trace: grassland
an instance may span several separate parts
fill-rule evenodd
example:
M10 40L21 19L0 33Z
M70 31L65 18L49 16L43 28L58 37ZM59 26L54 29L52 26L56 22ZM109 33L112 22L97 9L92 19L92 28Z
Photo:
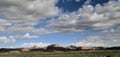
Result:
M113 57L120 57L120 50L101 50L97 51L74 51L64 52L60 51L52 52L27 52L13 53L0 53L0 57L108 57L106 56L110 57L108 56Z

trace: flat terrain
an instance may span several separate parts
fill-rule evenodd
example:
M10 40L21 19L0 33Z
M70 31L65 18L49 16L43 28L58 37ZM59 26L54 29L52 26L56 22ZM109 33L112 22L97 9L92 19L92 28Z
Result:
M97 50L95 51L74 51L64 52L60 51L50 52L22 52L18 53L20 52L16 53L0 53L0 57L120 57L120 50Z

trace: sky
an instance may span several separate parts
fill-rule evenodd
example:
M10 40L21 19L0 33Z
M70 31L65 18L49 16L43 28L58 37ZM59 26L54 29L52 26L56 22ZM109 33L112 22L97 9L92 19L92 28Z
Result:
M44 47L53 44L58 44L64 46L72 45L76 46L95 47L105 47L120 46L120 22L120 0L21 0L0 0L0 48L10 48L27 47L31 47L35 46Z

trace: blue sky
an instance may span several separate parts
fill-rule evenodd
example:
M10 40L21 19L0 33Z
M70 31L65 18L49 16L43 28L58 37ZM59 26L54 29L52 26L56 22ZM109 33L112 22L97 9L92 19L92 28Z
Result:
M106 47L113 46L120 46L120 40L119 36L120 32L120 0L21 0L23 1L17 0L10 0L12 1L4 0L0 0L0 47L10 48L11 47L31 47L35 46L44 47L51 44L57 44L65 46L71 45L80 46L96 46L94 47L102 46Z

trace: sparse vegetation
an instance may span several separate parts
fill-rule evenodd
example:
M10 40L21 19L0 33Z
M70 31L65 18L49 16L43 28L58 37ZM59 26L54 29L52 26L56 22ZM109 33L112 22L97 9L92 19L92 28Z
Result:
M0 57L120 57L120 50L92 50L90 51L73 51L65 52L61 51L47 52L28 52L14 53L0 53Z

